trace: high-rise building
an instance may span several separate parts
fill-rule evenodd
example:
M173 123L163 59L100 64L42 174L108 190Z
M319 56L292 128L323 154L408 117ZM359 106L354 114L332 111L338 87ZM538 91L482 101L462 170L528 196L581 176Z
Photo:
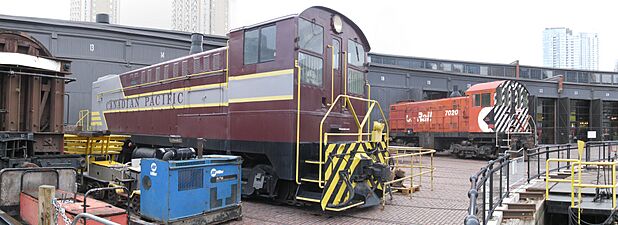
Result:
M96 14L104 13L109 15L110 23L117 23L119 6L119 0L71 0L70 9L70 20L75 21L79 21L96 22Z
M208 34L225 35L228 31L229 4L228 0L173 0L172 7L172 29L176 30Z
M547 67L564 68L591 70L598 70L599 58L598 49L598 35L595 33L573 33L569 28L546 28L543 33L543 65Z

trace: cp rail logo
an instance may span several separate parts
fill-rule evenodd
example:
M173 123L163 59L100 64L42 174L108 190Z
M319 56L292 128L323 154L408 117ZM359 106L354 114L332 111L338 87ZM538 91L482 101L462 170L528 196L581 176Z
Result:
M432 116L432 112L430 111L426 113L420 112L418 112L418 116L416 118L416 122L418 123L431 122ZM410 117L410 116L406 114L406 121L407 123L411 123L412 122L414 117Z

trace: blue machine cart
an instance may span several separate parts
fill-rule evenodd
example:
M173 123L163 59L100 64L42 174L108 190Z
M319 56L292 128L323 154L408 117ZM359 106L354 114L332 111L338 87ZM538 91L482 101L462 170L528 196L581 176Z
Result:
M185 223L215 223L241 218L241 158L237 156L221 155L208 155L198 159L171 161L164 161L157 159L142 159L141 164L140 207L142 218L166 224Z

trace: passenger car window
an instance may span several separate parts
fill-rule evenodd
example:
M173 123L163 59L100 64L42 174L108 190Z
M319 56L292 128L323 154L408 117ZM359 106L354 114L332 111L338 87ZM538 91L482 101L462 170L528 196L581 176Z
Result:
M306 50L312 51L316 53L323 54L323 45L324 41L323 36L323 27L307 20L299 17L298 28L299 42L299 47Z

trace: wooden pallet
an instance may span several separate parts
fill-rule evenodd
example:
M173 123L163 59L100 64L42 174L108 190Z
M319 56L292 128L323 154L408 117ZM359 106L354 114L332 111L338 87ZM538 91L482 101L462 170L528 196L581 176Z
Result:
M413 185L413 189L407 188L396 189L393 191L401 193L405 195L410 195L408 194L414 193L420 191L420 185Z

